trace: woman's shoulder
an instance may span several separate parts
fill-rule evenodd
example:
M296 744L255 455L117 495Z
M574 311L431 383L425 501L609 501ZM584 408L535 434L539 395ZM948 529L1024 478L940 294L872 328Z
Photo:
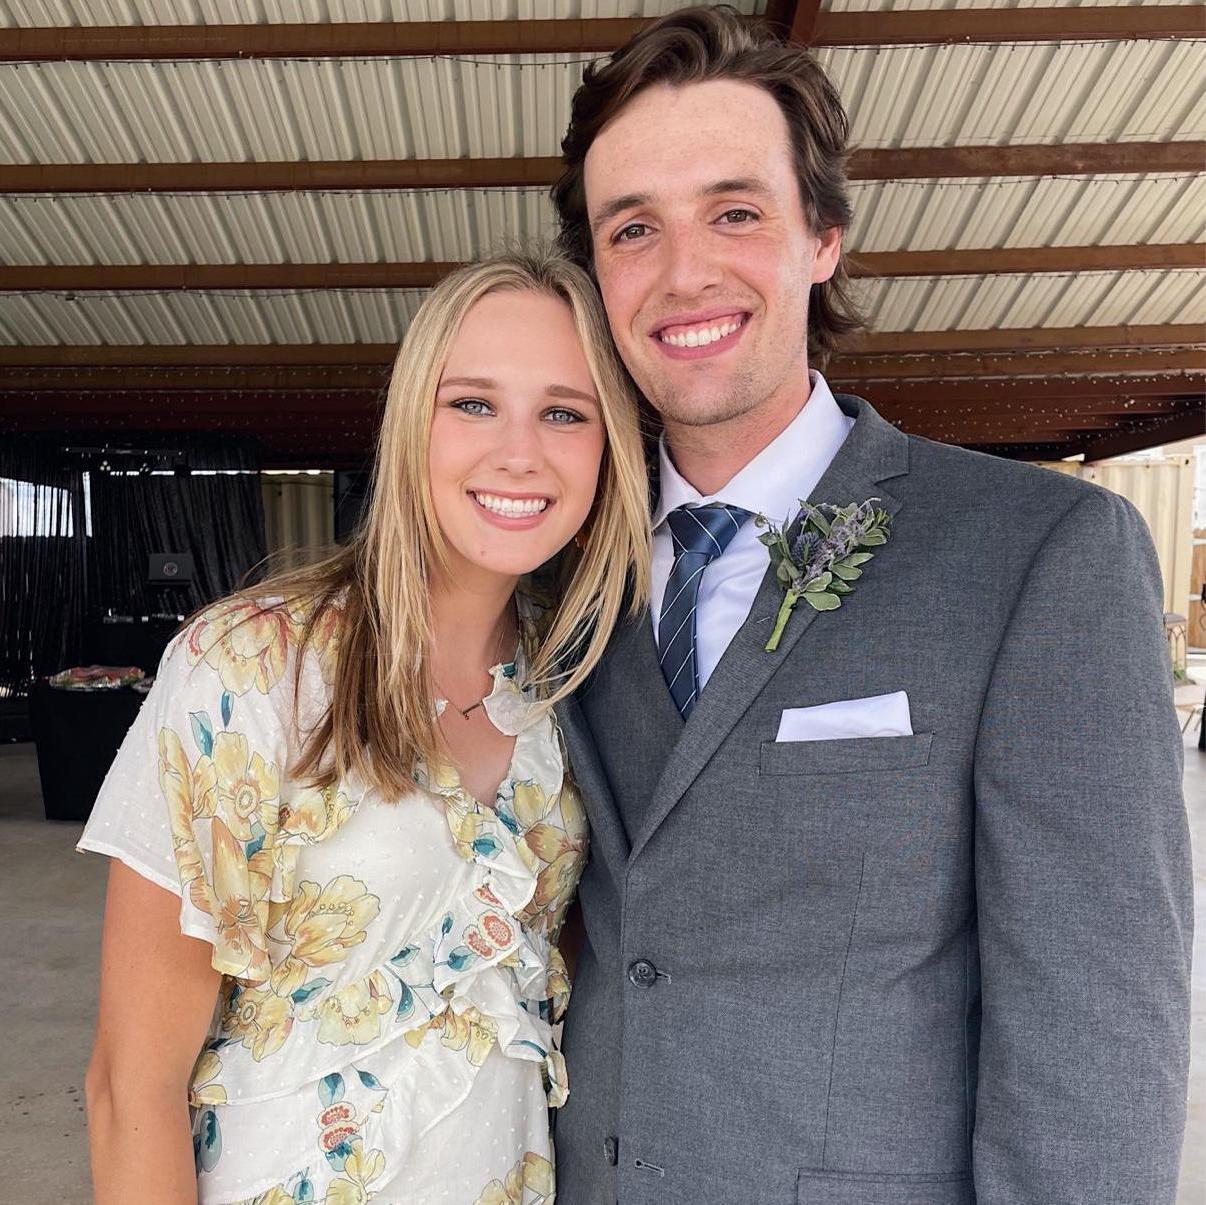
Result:
M194 616L170 645L164 661L194 667L204 664L217 675L224 690L237 697L255 693L269 696L285 686L292 658L305 653L314 655L324 681L333 681L334 664L344 616L342 600L322 602L312 599L238 593L219 600Z

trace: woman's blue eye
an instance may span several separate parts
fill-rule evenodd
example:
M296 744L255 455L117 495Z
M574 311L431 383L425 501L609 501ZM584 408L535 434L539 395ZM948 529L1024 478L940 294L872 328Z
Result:
M459 399L451 403L451 406L467 414L476 415L486 414L490 412L490 408L487 402L480 399Z
M569 425L579 423L585 421L583 416L572 410L565 408L557 408L547 412L546 417L551 419L557 423L563 425Z

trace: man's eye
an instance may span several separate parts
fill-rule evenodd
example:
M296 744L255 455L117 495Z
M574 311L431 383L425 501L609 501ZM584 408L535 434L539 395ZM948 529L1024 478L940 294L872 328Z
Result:
M559 425L571 425L586 421L582 415L570 409L558 407L546 412L546 418Z
M642 236L648 228L644 223L631 223L617 231L612 242L634 241Z
M451 407L471 415L478 415L489 414L491 411L488 403L480 399L467 398L469 399L459 399L450 403Z
M741 208L735 208L724 212L719 219L727 224L735 224L744 223L752 220L756 220L757 216L752 210Z

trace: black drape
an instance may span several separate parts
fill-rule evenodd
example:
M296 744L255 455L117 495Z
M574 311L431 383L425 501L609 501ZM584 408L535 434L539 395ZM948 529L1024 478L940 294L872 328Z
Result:
M161 475L92 474L91 606L95 612L125 614L187 613L231 591L266 555L261 485L258 471L249 471L251 456L246 448L228 443L190 451L190 471ZM148 558L155 553L186 553L194 557L194 582L166 587L147 583Z
M0 439L0 692L19 697L26 695L33 678L75 663L80 655L86 601L85 505L82 473L66 465L54 442L35 436L8 435Z
M123 435L122 445L135 444L141 451L137 456L112 446L98 452L82 451L78 445L105 441L73 434L69 450L65 438L6 435L0 442L0 688L15 696L26 696L34 679L99 656L88 644L102 615L183 615L231 591L266 555L258 455L254 444L205 436L172 437L172 448L156 452L156 438ZM162 588L148 583L148 561L153 553L187 553L193 556L196 576L192 582ZM162 475L151 470L162 463L175 463L177 470ZM91 504L91 536L85 534L86 495Z

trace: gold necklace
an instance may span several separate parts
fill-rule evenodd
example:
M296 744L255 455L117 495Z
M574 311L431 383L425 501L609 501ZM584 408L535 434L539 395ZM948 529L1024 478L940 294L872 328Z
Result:
M447 693L437 680L435 684L445 702L460 714L462 718L467 720L472 712L483 706L485 702L493 692L494 688L493 682L488 692L467 708L462 708L448 697ZM504 623L496 649L495 657L492 665L500 663L504 641L507 628L504 619Z

